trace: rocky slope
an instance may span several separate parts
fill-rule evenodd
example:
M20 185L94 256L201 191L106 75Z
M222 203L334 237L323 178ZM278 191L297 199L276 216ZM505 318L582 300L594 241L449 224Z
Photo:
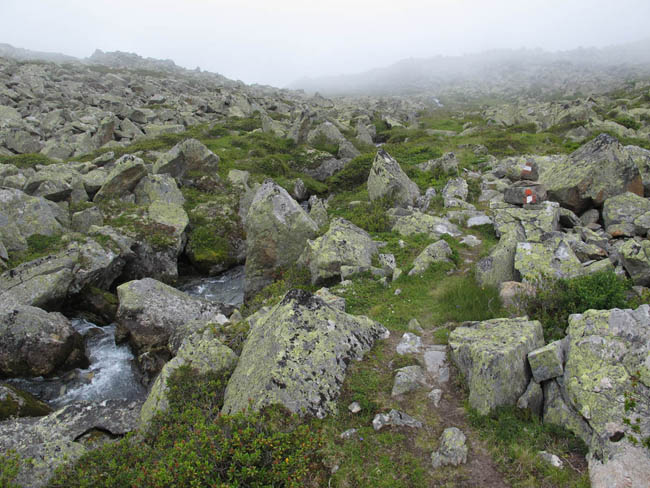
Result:
M89 363L83 339L69 318L83 315L103 324L116 323L116 340L129 345L141 381L150 391L147 399L77 404L49 413L48 407L11 386L0 387L0 446L36 462L21 464L15 477L23 486L45 486L57 467L55 486L67 474L86 480L117 470L131 483L154 483L147 474L153 463L133 455L151 448L160 456L171 451L154 443L164 438L165 412L182 424L203 397L188 392L178 413L178 388L167 381L188 371L214 389L209 411L230 420L277 403L326 434L311 480L331 479L339 486L428 486L441 482L459 486L502 486L520 481L518 472L553 487L588 483L580 463L587 463L593 487L642 487L649 474L650 403L649 356L650 216L647 82L571 105L556 101L526 109L497 105L476 111L431 109L420 98L330 98L249 85L121 53L97 53L86 63L59 64L0 59L0 378L70 376ZM630 285L618 308L580 309L555 329L525 301L558 283L597 277ZM214 275L243 263L246 302L240 309L189 295L172 287L183 273ZM478 427L520 408L521 435L539 429L547 439L582 439L588 450L587 458L575 448L516 446L527 454L516 459L493 450L505 440ZM613 105L639 125L617 138L601 131L604 108ZM87 454L104 443L138 467L102 464L107 456ZM118 439L138 428L146 439ZM365 444L380 454L369 458L358 451ZM563 471L548 462L574 465ZM554 424L573 432L559 435ZM604 291L589 288L588 299Z

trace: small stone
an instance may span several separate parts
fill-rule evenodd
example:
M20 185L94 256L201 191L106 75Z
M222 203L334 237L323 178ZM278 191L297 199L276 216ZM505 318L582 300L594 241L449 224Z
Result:
M403 291L399 288L395 290L394 294L395 296L399 296L402 292Z
M459 243L464 244L470 247L476 247L481 245L482 241L475 236L470 234L463 237Z
M422 428L423 424L421 422L405 413L393 409L387 414L377 414L374 418L372 422L374 430L378 431L387 426L418 428Z
M424 359L427 370L434 378L436 382L442 384L448 382L449 378L449 368L446 359L447 357L444 345L440 349L436 348L431 348L424 353Z
M401 341L397 346L396 350L399 355L417 353L421 352L422 342L420 337L412 333L405 333L402 337Z
M423 333L424 331L417 319L414 318L409 321L408 326L409 330L410 330L415 333Z
M420 366L415 365L401 368L397 370L391 395L393 397L409 393L418 389L422 386L426 384L426 381L423 370Z
M557 468L562 469L563 467L563 463L561 459L556 455L545 451L540 451L539 454L540 458Z
M444 431L440 439L440 447L437 452L432 453L431 460L434 468L438 468L442 466L452 465L457 466L466 463L468 450L464 433L455 427L444 429Z
M357 402L352 402L348 407L348 409L351 413L355 414L361 411L361 407L359 403Z
M432 391L427 394L427 398L433 403L436 408L438 407L442 397L443 391L440 389L433 389Z
M352 428L345 431L340 434L340 438L346 440L352 439L353 438L357 436L357 429Z

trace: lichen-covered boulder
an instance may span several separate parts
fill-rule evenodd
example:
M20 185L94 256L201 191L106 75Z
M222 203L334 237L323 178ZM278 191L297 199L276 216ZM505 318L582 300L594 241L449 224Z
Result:
M196 139L189 139L179 143L168 152L164 154L158 159L154 165L153 172L156 174L169 174L177 180L183 179L186 174L191 171L203 173L209 175L216 175L219 160L218 156L211 151L204 145Z
M62 233L64 229L57 219L56 204L49 202L41 197L32 197L17 189L0 188L0 237L9 253L27 249L26 239L31 236L37 234L50 236Z
M440 171L445 174L458 174L459 162L456 156L453 152L448 152L439 158L427 161L418 165L418 168L423 171Z
M544 202L547 198L547 193L545 187L539 183L525 180L515 182L504 191L504 202L516 205L534 205Z
M622 246L618 248L619 253L622 259L623 266L630 276L635 285L650 286L650 241L646 240L628 239Z
M320 418L336 411L336 402L350 361L359 360L371 349L376 340L387 335L386 329L379 324L367 318L350 315L330 306L315 296L301 290L290 290L281 302L255 322L244 345L239 361L226 389L223 413L232 413L241 411L249 407L256 410L268 405L278 403L295 413L315 415Z
M408 177L401 168L398 162L384 150L380 149L377 153L372 165L367 183L368 193L371 201L383 198L387 198L394 204L401 207L406 207L415 205L417 199L420 195L418 186L412 181Z
M117 161L99 190L94 197L93 201L97 203L105 203L114 200L119 200L127 195L131 194L136 186L147 173L146 167L142 159L131 155L125 155Z
M614 453L619 452L625 445L634 444L633 438L640 440L650 438L650 366L647 361L650 356L650 305L643 305L635 310L589 310L582 314L572 315L569 319L567 356L563 381L571 406L587 422L593 433L590 437L583 438L590 448L592 454L605 461Z
M58 368L82 363L85 359L82 337L74 329L69 320L59 313L49 313L35 307L17 304L4 297L0 309L0 376L8 377L31 376L43 376L52 373Z
M516 231L521 233L523 240L530 242L540 242L543 235L552 232L559 230L559 225L560 213L558 204L554 202L544 202L540 205L534 206L529 206L525 208L514 208L510 207L502 208L494 208L494 224L496 233L499 236Z
M156 201L162 201L169 204L173 204L181 206L184 204L185 200L174 179L169 174L159 174L155 175L148 175L142 178L134 190L136 203L140 205L148 205Z
M644 192L643 183L638 167L623 146L613 137L606 134L602 134L575 151L565 159L560 159L546 164L541 168L539 181L546 186L549 198L574 211L580 213L592 206L600 207L608 198L629 191L643 197Z
M565 348L566 346L565 341L559 340L553 342L533 351L528 354L528 359L535 382L540 383L547 380L561 376L564 371Z
M525 238L522 230L515 230L502 235L498 243L492 250L488 256L480 260L476 266L475 275L478 283L482 286L499 286L501 283L511 281L518 281L520 276L514 265L516 252L518 243Z
M448 181L442 191L442 195L445 207L457 207L462 206L462 202L466 200L468 195L469 189L468 185L465 179L459 177L451 179Z
M462 431L455 427L451 427L444 430L440 438L440 446L437 452L432 453L431 460L434 469L449 465L457 466L467 462L467 458L468 448L466 444L466 437Z
M367 232L344 219L336 218L331 222L328 232L316 239L307 241L304 251L300 257L299 262L310 269L313 284L321 283L333 277L341 276L341 266L353 266L370 267L372 263L372 258L378 251L378 243L373 240Z
M450 355L452 360L463 374L469 387L469 404L481 414L486 414L500 405L515 405L528 386L531 376L527 361L527 353L544 345L543 333L541 323L537 321L530 321L525 318L495 319L456 328L449 336Z
M533 380L531 380L525 392L517 401L517 407L521 409L527 409L539 417L542 415L544 402L542 386Z
M624 147L628 154L636 164L640 172L644 187L644 192L645 196L650 196L650 150L636 146L629 145Z
M396 215L393 219L392 230L404 236L408 236L421 233L426 234L433 238L439 238L443 235L449 235L455 237L461 236L460 228L448 220L444 218L423 213L418 211L408 212L404 215Z
M295 263L303 251L308 239L313 239L318 231L318 226L298 203L281 187L268 179L257 191L250 206L245 223L245 230L247 238L247 256L245 266L246 279L245 286L245 294L249 297L273 281L274 271Z
M548 279L569 278L575 277L584 273L582 265L571 248L563 239L550 239L542 243L527 242L517 243L514 266L520 274L523 282L539 283Z
M9 418L28 417L34 417L43 416L51 413L52 409L46 404L37 399L30 394L7 384L0 383L0 422Z
M602 213L606 231L614 237L623 237L621 236L634 237L637 233L637 226L634 224L636 219L650 212L650 200L642 197L630 192L627 192L607 199L604 204ZM644 236L647 234L647 230L643 231L644 226L640 226L638 234Z
M309 215L316 224L321 228L328 224L329 220L327 209L323 201L314 195L309 198L309 209L310 207Z
M439 263L441 262L450 263L452 252L451 248L447 242L443 240L440 240L427 246L413 261L413 267L409 273L410 276L423 274L433 263Z
M121 437L136 429L140 404L136 402L127 402L116 400L108 400L100 403L81 402L69 405L44 417L36 418L21 418L0 423L0 452L14 451L23 460L29 459L32 461L21 463L20 470L15 481L18 485L27 488L38 488L46 486L55 469L67 463L71 463L101 443L110 442L117 437Z
M119 304L116 321L118 325L117 337L123 340L127 338L138 355L148 353L160 358L163 362L169 359L170 353L168 346L169 340L178 329L188 322L194 320L217 320L226 310L223 306L190 296L165 284L149 278L125 283L117 288ZM158 367L154 367L152 372L157 372Z
M140 412L140 428L145 428L156 413L165 411L169 408L167 379L182 366L189 366L198 374L204 374L212 372L217 373L226 372L233 369L237 360L237 355L229 348L219 341L211 330L207 329L203 332L198 332L191 335L183 341L175 357L165 365L156 379Z
M104 222L103 216L100 210L96 207L91 207L72 214L71 219L71 226L73 231L85 234L89 231L90 227L94 225L99 226L103 226Z

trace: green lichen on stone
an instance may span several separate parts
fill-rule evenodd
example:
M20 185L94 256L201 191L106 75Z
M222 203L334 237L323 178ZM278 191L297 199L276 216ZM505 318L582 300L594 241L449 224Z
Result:
M451 358L466 378L470 390L469 399L470 405L483 415L501 405L514 405L527 388L530 378L527 356L529 352L540 347L544 344L542 327L539 321L530 321L525 318L497 319L476 323L470 327L458 327L449 335L449 343L451 350Z
M514 267L521 275L523 282L538 283L550 279L563 279L572 278L583 274L582 265L569 245L563 239L554 239L539 243L523 242L517 244Z

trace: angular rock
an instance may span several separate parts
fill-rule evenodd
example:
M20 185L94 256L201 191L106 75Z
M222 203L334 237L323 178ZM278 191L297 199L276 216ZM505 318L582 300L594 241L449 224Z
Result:
M423 427L423 423L405 413L394 409L393 409L387 414L378 414L373 418L372 424L375 431L379 431L385 427L396 427L421 428Z
M267 180L257 191L249 209L245 224L245 230L247 238L247 255L245 267L246 276L245 293L248 298L273 281L273 276L276 270L290 265L296 262L305 248L308 240L316 236L318 227L299 204L281 187L277 185L271 180Z
M444 430L440 438L440 446L437 452L432 453L431 460L434 469L444 466L450 465L457 466L467 462L467 458L468 448L466 444L466 437L462 431L455 427L451 427Z
M185 202L183 195L177 185L175 180L169 175L165 174L159 174L155 175L148 175L142 178L134 190L136 203L140 205L149 205L156 201L161 201L168 204L172 204L182 206Z
M424 360L427 371L432 378L440 385L448 382L449 378L449 367L447 363L447 355L445 346L432 346L424 352Z
M237 356L231 349L224 345L216 338L211 330L207 329L202 333L195 333L186 338L182 343L175 357L164 366L160 374L156 379L140 412L140 428L145 428L156 413L166 411L169 407L167 381L172 374L182 366L189 366L196 374L217 373L224 373L233 369L237 361Z
M409 354L416 354L421 352L422 346L422 342L420 337L415 334L411 333L405 333L396 348L396 352L400 355Z
M469 190L467 182L462 178L455 178L449 180L443 189L442 194L445 208L463 206L459 202L464 202L467 198Z
M504 196L504 202L517 205L534 205L543 202L547 199L547 193L544 186L536 182L523 180L515 183L506 189Z
M104 183L94 197L93 201L97 203L103 203L118 200L131 193L142 178L147 174L147 170L142 159L131 155L125 155L117 161L115 165L106 178Z
M397 369L391 393L391 397L399 396L419 389L427 385L426 379L422 367L416 365L412 366L408 366Z
M427 234L433 238L439 238L443 235L449 235L456 237L461 235L459 228L448 220L440 217L434 216L416 211L402 216L396 216L392 226L392 230L404 236L408 236L421 233Z
M357 266L369 268L372 264L372 257L378 253L378 243L372 240L369 234L365 231L346 220L337 217L331 223L328 231L322 236L314 240L308 240L298 262L310 269L312 284L321 283L331 278L341 276L341 266Z
M531 380L528 385L527 389L517 401L517 407L521 409L527 409L540 418L543 412L544 403L543 390L539 383Z
M562 238L555 241L550 240L540 243L525 242L517 244L514 267L521 275L522 281L530 283L540 283L547 279L563 279L572 278L583 274L582 265L569 245Z
M336 403L349 361L359 360L371 349L377 339L387 336L387 331L379 324L365 317L356 317L331 307L320 299L302 290L291 290L271 311L260 317L252 327L241 354L239 361L226 389L223 413L233 413L249 408L256 410L268 405L278 403L295 413L315 415L320 418L336 411Z
M630 276L635 285L650 286L650 242L646 239L642 240L628 239L618 250L622 260L623 266Z
M156 174L168 174L178 180L183 179L188 172L200 172L209 175L216 175L219 160L218 156L211 151L204 145L196 139L188 139L176 145L168 152L160 157L154 165L153 172Z
M450 258L452 254L452 250L447 242L443 240L440 240L427 246L413 261L413 267L409 273L409 276L418 275L423 273L434 263L444 262L449 263L451 262Z
M544 346L528 353L528 359L535 382L540 383L547 380L561 376L564 371L564 363L566 343L562 340L558 340Z
M600 207L609 198L629 191L640 196L644 194L643 182L639 170L634 161L617 139L606 134L602 134L575 151L565 160L559 160L541 167L540 182L546 186L549 198L558 202L578 214L592 206Z
M10 418L27 417L37 417L49 414L52 410L48 405L32 396L32 395L6 384L0 383L0 421L6 420Z
M16 304L9 301L5 298L0 307L0 376L8 377L31 376L43 376L52 373L58 368L67 364L72 366L85 360L83 342L80 335L73 328L69 320L59 313L49 313L35 307Z
M486 414L498 406L505 405L514 405L527 388L531 376L527 362L527 353L542 346L544 342L541 324L537 321L530 321L524 318L497 319L474 323L470 326L457 327L448 337L452 360L464 375L470 390L469 399L470 405L482 414Z
M637 228L635 224L635 220L650 211L650 200L642 197L630 192L626 192L607 199L604 203L603 208L603 218L606 231L614 237L632 237L636 235ZM641 235L647 235L647 231L638 233Z
M382 149L380 149L377 154L373 162L367 184L369 197L371 201L383 198L387 198L394 204L401 207L406 207L415 205L417 199L420 195L418 186L412 181L408 177L401 168L398 162Z

